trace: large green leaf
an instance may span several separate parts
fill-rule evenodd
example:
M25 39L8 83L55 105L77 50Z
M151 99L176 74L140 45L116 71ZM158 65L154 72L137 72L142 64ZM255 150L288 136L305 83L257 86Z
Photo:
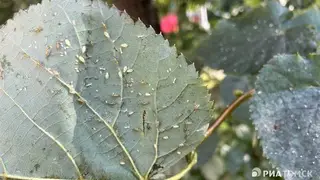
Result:
M304 11L301 12L303 13L299 13L296 15L294 17L291 21L286 22L284 26L289 27L287 28L298 26L311 24L315 26L319 32L320 30L320 12L318 7L316 6L314 6Z
M320 177L319 169L320 167L320 137L320 107L320 57L314 56L314 60L305 59L298 55L277 55L270 62L263 67L256 82L256 93L251 103L250 109L252 113L252 118L257 129L262 142L263 149L266 156L271 159L273 163L283 171L290 170L293 172L311 171L314 180ZM302 176L298 177L286 177L286 179L312 179L311 177Z
M114 8L109 8L102 1L80 0L44 0L42 5L33 6L27 11L21 11L0 30L0 73L0 178L29 179L35 178L84 179L122 179L147 178L163 172L196 147L204 137L206 126L211 119L210 111L212 104L208 102L209 97L205 88L201 86L193 65L188 66L183 56L177 54L175 48L171 48L161 35L156 35L152 28L147 28L139 21L134 24L126 13L121 14Z
M317 44L316 40L316 30L314 26L284 26L284 24L291 20L291 13L277 2L273 1L268 1L267 6L258 8L242 16L228 20L223 20L219 21L212 33L212 34L198 49L196 53L195 61L201 61L206 65L216 69L223 69L228 74L232 73L239 74L254 74L258 72L263 65L275 55L281 53L294 53L298 52L303 55L316 51Z

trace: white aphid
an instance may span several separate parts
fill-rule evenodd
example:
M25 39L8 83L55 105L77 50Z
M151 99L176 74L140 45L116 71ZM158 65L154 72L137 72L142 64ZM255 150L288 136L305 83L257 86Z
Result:
M82 53L86 53L86 46L82 46Z
M127 66L124 66L123 71L125 74L127 72L128 68Z
M106 31L105 30L104 35L105 37L110 38L110 36L108 32Z
M120 71L119 70L118 75L121 79L122 77L122 72Z
M65 39L65 44L70 47L71 47L71 42L67 39Z
M179 128L179 125L174 125L171 127L175 128Z
M108 80L109 78L109 73L107 71L105 74L105 79Z
M77 59L82 63L85 63L85 61L84 57L77 55L76 54Z
M121 47L125 48L128 47L128 44L124 43L120 45L122 46Z

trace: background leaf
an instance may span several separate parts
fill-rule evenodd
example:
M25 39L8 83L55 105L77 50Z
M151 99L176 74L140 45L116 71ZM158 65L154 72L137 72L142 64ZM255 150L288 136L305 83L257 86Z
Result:
M273 1L269 1L265 7L256 8L251 12L239 17L228 20L223 20L219 21L208 40L202 43L196 53L195 61L200 61L204 63L204 65L209 66L215 69L222 69L228 74L235 74L239 75L248 74L256 74L263 65L275 55L279 53L294 53L298 52L304 55L316 51L316 30L311 26L290 26L290 28L283 25L289 21L290 21L291 13L277 2Z
M139 20L135 25L125 12L121 14L114 8L109 9L102 1L77 0L67 1L62 0L48 1L36 6L31 6L28 11L21 11L0 30L1 63L0 96L0 143L1 177L45 178L43 177L60 178L131 179L136 176L147 177L163 172L196 147L202 140L208 123L211 119L210 111L212 104L207 102L209 98L205 89L200 84L193 66L188 66L183 56L177 54L175 48L170 48L168 42L163 40L162 36L156 35L152 29L147 29Z
M318 179L320 175L318 170L320 166L319 150L320 146L319 129L320 128L319 109L320 92L319 87L320 83L319 64L319 56L313 56L313 60L305 59L298 55L277 55L270 62L263 67L256 82L256 94L252 100L250 108L252 114L252 118L262 141L262 146L265 154L281 171L290 170L293 172L304 170L312 172L312 177L300 176L290 176L284 173L285 179Z

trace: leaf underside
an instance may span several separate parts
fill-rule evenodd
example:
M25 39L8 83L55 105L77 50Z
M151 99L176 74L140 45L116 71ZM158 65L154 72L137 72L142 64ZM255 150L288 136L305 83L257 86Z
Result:
M318 179L320 176L319 172L320 164L320 131L319 133L320 125L320 72L320 59L318 55L314 55L311 60L305 59L298 55L278 55L262 68L256 82L256 93L250 104L251 115L260 137L265 155L283 172L287 171L294 172L302 172L303 169L306 174L299 176L294 176L284 173L285 179ZM307 171L311 171L311 176L307 175Z
M110 8L100 1L80 0L44 0L41 5L32 6L26 11L21 11L0 30L0 178L26 179L31 178L84 179L123 179L146 178L165 171L197 146L204 137L206 126L211 119L209 97L205 88L201 86L193 65L188 66L183 56L177 54L175 48L171 48L161 35L156 35L152 28L146 28L141 21L133 22L126 13L120 13L114 7Z

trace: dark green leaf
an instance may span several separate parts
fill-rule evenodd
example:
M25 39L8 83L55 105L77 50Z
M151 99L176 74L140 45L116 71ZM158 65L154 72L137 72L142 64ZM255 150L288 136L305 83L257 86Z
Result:
M269 1L266 7L258 8L249 13L245 14L244 16L228 20L221 20L216 26L209 39L202 44L197 51L197 55L196 60L203 61L205 65L209 66L216 69L224 69L227 74L233 73L240 74L256 74L264 64L275 55L281 53L294 53L298 52L303 55L316 51L316 29L312 26L284 26L284 24L289 22L292 14L284 7L274 1Z
M320 98L320 57L314 55L314 60L305 59L298 55L277 55L270 62L263 67L256 82L256 94L253 99L250 108L252 114L252 118L257 129L262 142L263 149L266 156L282 171L289 170L293 172L297 172L302 170L311 171L314 179L319 178L320 158L319 154L320 144L319 132L320 126L320 110L319 106ZM313 179L305 176L303 177L296 177L293 179ZM291 179L289 176L285 178Z

